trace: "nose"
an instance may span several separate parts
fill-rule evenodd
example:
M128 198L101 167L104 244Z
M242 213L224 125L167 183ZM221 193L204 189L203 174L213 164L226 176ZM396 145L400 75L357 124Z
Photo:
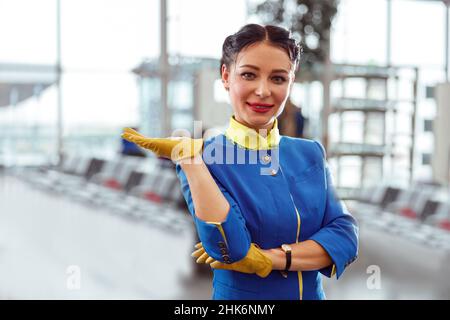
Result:
M269 85L266 80L261 79L258 83L255 92L255 94L260 97L263 98L267 97L271 95L271 91Z

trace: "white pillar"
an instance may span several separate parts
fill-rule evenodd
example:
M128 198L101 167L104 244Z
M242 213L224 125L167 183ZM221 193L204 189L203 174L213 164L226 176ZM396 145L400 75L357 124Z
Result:
M444 185L448 186L450 181L450 128L449 124L450 122L450 83L445 83L435 86L435 97L437 106L437 110L433 125L434 135L434 151L432 159L433 175L433 179L437 182L441 183Z
M168 86L170 77L169 74L168 51L167 33L167 0L160 0L160 56L159 60L160 66L161 92L160 90L161 100L161 113L162 129L161 136L169 136L171 133L171 115L170 110L168 104Z

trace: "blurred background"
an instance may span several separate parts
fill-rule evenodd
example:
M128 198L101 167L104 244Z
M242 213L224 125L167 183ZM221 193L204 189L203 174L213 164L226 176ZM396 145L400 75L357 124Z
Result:
M325 145L337 192L358 221L360 229L360 255L339 280L323 278L328 299L450 299L450 209L449 198L450 162L449 1L401 0L126 0L39 0L0 0L0 299L209 299L211 295L211 273L208 267L196 265L190 255L197 240L195 230L180 191L173 164L119 139L123 127L134 127L148 136L168 136L180 128L197 135L211 128L223 130L232 112L220 81L219 62L223 40L246 23L276 24L289 28L305 48L289 103L279 120L281 134L319 140Z

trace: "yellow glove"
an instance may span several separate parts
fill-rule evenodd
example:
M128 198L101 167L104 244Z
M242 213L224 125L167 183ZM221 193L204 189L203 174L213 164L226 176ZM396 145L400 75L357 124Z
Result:
M248 252L246 256L242 259L240 261L229 264L222 263L214 259L207 254L203 247L201 241L194 246L199 250L194 251L191 256L198 258L196 261L198 263L205 263L210 264L211 268L219 269L232 270L240 272L252 274L255 273L259 276L263 278L267 277L272 270L272 261L258 248L256 244L252 243Z
M155 153L158 157L162 157L177 161L184 159L193 157L202 151L203 143L203 139L193 139L185 137L155 138L149 138L144 136L131 128L125 128L122 134L123 138Z

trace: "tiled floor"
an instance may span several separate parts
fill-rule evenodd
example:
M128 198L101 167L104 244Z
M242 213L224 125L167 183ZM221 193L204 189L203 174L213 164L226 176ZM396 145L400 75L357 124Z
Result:
M197 277L193 269L194 263L190 255L194 243L193 230L177 233L113 214L106 209L89 207L64 197L33 189L29 185L14 177L0 173L0 299L205 299L209 299L211 295L211 280L209 276ZM394 262L395 256L382 254L385 249L372 244L379 235L361 230L362 249L359 260L350 266L340 281L324 279L324 286L328 299L359 299L450 298L446 279L442 287L437 286L436 276L424 277L420 270L402 269L400 261ZM370 276L366 268L372 264L382 267L381 289L368 289L367 282ZM396 273L390 265L394 265L405 272ZM365 245L366 239L372 245Z

